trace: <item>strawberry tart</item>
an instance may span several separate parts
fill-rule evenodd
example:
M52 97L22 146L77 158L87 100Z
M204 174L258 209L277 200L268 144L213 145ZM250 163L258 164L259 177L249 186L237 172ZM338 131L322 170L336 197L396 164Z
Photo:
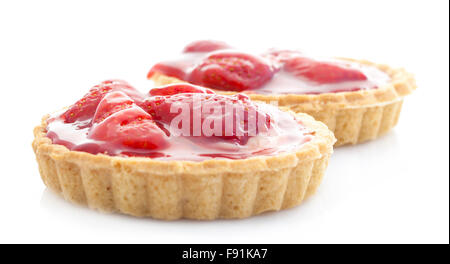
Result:
M88 93L69 107L45 116L40 125L35 128L33 145L43 182L51 189L61 194L67 200L106 212L118 212L135 216L146 216L161 219L176 219L183 218L196 219L243 218L269 211L284 209L298 205L317 190L323 176L336 139L325 125L304 114L283 110L267 104L254 102L247 95L240 93L230 95L218 94L212 90L191 84L173 84L154 88L143 94L122 80L109 80L92 87ZM246 85L255 85L256 81Z
M306 113L323 122L333 131L337 139L336 145L354 144L374 139L390 130L397 123L404 98L416 88L415 81L411 74L402 69L397 69L363 60L340 58L323 58L309 55L298 51L271 49L263 53L255 54L238 50L223 42L215 41L197 41L186 46L178 58L154 64L147 76L158 85L181 82L186 82L211 88L222 94L244 93L254 100L275 104L298 113Z

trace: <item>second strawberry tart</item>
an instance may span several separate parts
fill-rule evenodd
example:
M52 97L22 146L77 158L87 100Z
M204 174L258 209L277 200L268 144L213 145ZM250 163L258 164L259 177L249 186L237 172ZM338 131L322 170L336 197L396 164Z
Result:
M179 82L188 82L211 88L222 94L244 93L254 100L277 104L298 113L303 112L311 115L316 119L325 123L334 133L337 139L336 145L354 144L377 138L390 130L398 121L404 97L412 92L416 87L414 77L403 69L395 69L388 66L374 63L368 61L339 58L321 58L290 50L270 50L261 54L254 54L241 51L231 47L225 43L216 41L198 41L187 45L178 59L157 63L149 72L148 77L158 85Z

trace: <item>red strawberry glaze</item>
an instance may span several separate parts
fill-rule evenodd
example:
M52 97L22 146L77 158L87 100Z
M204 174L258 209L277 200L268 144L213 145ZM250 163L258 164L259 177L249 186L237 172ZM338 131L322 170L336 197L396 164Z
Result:
M344 60L311 57L297 51L283 50L270 50L260 56L234 50L229 46L223 45L216 49L203 48L216 45L216 42L206 41L198 41L188 45L178 59L162 62L154 65L147 75L149 79L156 73L158 73L177 78L192 83L219 90L238 91L249 93L272 94L310 94L331 93L375 89L388 82L390 79L388 75L374 67Z
M198 40L200 41L195 41L189 44L185 47L183 51L184 53L197 52L209 52L224 49L228 49L232 47L225 43L220 41L208 40Z
M272 78L275 71L275 68L273 64L261 57L234 51L217 51L211 53L197 65L193 69L187 76L187 80L192 83L216 89L222 89L236 91L252 90L260 87L266 83Z
M61 144L71 150L82 151L94 154L102 153L113 156L137 156L165 160L187 160L198 161L215 158L242 159L258 155L274 155L285 152L294 151L313 138L313 134L291 115L269 105L253 103L246 95L240 94L229 96L219 95L208 89L188 84L177 84L154 88L147 94L142 94L133 88L133 93L129 92L131 88L128 84L122 88L116 87L98 94L97 85L93 88L96 94L90 93L83 98L97 98L90 101L89 107L83 108L76 104L63 111L54 114L48 119L47 134L54 144ZM77 109L71 120L66 118ZM114 81L121 84L126 82Z

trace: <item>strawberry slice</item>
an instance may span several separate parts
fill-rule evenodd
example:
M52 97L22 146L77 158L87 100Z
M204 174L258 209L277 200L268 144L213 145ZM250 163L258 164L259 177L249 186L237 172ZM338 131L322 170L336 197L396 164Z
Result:
M172 84L156 88L152 88L149 93L152 96L168 96L183 93L198 93L213 94L215 93L211 90L203 87L187 84Z
M147 75L147 78L150 79L157 73L177 78L182 80L186 80L187 71L197 64L193 62L193 57L198 57L198 59L206 55L201 53L206 53L218 50L231 48L228 44L219 41L206 40L196 41L191 43L184 48L183 53L189 53L183 56L186 57L180 60L167 61L155 64L150 70ZM193 53L195 54L188 54Z
M112 91L121 91L128 95L135 101L139 103L143 101L143 95L141 94L135 89L126 82L119 80L107 80L91 88L89 92L85 95L67 110L63 115L63 117L66 123L72 123L76 121L80 121L85 120L93 116L100 101L106 94Z
M92 139L110 142L110 143L124 146L136 149L151 150L164 148L168 146L167 135L156 125L151 116L139 107L134 104L127 108L113 113L101 122L93 125L89 132L88 137ZM110 108L106 106L102 109Z
M128 96L125 93L118 91L107 93L100 102L96 110L95 114L93 118L93 123L97 123L101 122L113 114L124 109L131 108L134 104L133 100Z
M297 57L290 58L285 60L284 69L287 71L292 73L297 76L302 77L314 82L321 84L330 84L349 81L362 81L367 80L367 77L361 72L346 65L328 62L317 61L309 58L297 56Z
M189 44L185 47L183 51L184 53L197 52L210 52L222 49L226 49L231 48L229 45L225 43L220 41L208 40L198 40L200 41L195 41Z
M221 90L225 90L240 91L258 88L270 80L274 73L273 65L267 61L262 57L255 56L245 53L225 51L218 51L205 58L198 66L194 68L188 77L188 81L195 84Z
M158 96L152 97L146 100L144 109L152 115L155 121L181 129L180 124L175 124L171 122L177 117L178 122L180 120L189 120L190 127L188 127L189 135L196 137L219 138L232 141L242 145L247 143L248 139L260 132L267 131L270 126L270 116L258 110L258 107L250 101L246 95L240 94L229 96L214 94L196 93L185 93L169 96ZM194 128L194 115L200 123L198 127ZM205 127L209 124L210 131L205 131ZM216 123L220 128L214 129Z

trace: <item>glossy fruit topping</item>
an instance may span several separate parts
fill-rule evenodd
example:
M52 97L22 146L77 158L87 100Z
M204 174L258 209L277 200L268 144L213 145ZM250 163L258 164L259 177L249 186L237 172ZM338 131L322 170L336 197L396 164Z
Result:
M188 45L178 59L159 63L153 66L148 75L149 80L156 74L160 74L180 79L192 83L218 90L253 93L270 94L312 94L346 92L371 89L376 89L389 81L390 77L376 67L340 59L323 59L309 56L299 51L271 49L261 54L261 56L234 50L223 42L205 41L199 41Z
M120 146L124 146L137 149L147 149L151 150L156 149L161 149L168 145L166 134L156 125L151 116L142 109L132 104L129 108L117 111L102 121L93 125L88 135L88 138L104 141Z
M107 93L99 103L96 109L93 119L93 124L98 123L103 121L110 116L115 113L125 109L131 108L135 104L133 100L128 96L122 92L118 91L112 91L114 92Z
M215 89L237 91L256 89L269 81L272 77L274 73L274 69L272 65L261 57L255 56L249 54L236 52L219 51L211 54L206 58L197 66L193 70L190 74L188 81L192 83L208 87Z
M150 90L149 94L152 96L168 96L183 93L197 93L214 94L214 92L210 89L198 86L189 85L183 84L171 84L173 85L169 85L161 87L154 88Z
M320 84L330 84L343 82L356 81L364 81L368 79L363 73L358 70L352 69L343 65L340 65L336 63L324 62L317 61L309 58L301 57L293 57L295 58L285 59L284 69L288 72L292 73L296 76L305 78L311 81L316 82Z
M249 137L257 135L260 131L267 132L270 126L270 116L260 111L256 105L251 102L247 96L240 94L231 96L227 96L215 94L197 93L182 93L166 97L152 97L146 100L147 110L156 120L166 124L172 123L177 118L180 122L186 122L188 125L181 131L184 135L188 135L206 137L216 137L243 145L247 143ZM176 127L170 131L173 131L179 127Z
M228 49L232 47L225 43L220 41L208 40L199 40L201 41L196 41L189 44L185 47L183 51L184 53L199 52L210 52L223 49Z
M158 127L149 114L135 104L132 99L122 92L117 91L106 94L99 104L93 119L93 125L87 137L97 140L107 141L119 145L140 149L151 149L162 148L167 145L165 133Z
M72 123L78 120L84 120L88 118L93 116L100 101L106 94L112 91L121 91L128 95L136 101L139 102L143 99L141 94L127 83L127 82L119 80L107 80L91 88L87 94L85 95L68 109L63 115L65 122Z
M208 158L246 158L256 155L269 155L300 146L311 138L308 131L291 115L283 112L272 106L255 104L246 95L240 94L229 96L215 94L212 90L189 84L176 84L151 89L147 96L121 81L114 81L113 85L109 82L105 82L91 89L89 93L83 97L82 105L74 105L69 110L55 115L48 119L47 135L54 144L61 144L72 150L83 151L95 154L102 153L110 155L141 156L162 159L202 160ZM67 116L74 118L68 120Z

